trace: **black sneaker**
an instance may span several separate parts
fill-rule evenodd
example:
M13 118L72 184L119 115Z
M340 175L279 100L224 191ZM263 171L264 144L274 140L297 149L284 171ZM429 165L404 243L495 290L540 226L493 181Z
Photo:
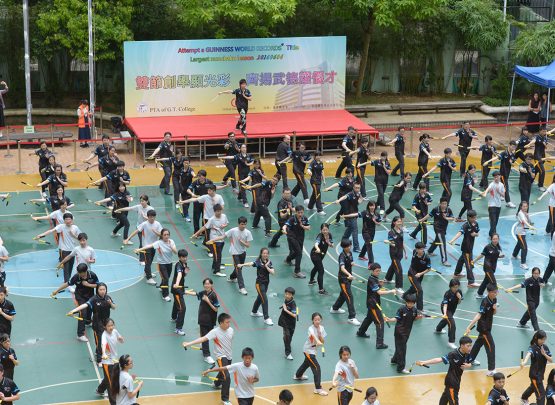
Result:
M316 283L316 281L314 280L310 280L308 283L309 286L315 285Z
M367 333L363 333L357 332L356 335L357 337L364 338L370 338L370 335Z
M387 349L388 347L388 345L384 344L378 344L380 345L376 345L376 349L378 350Z
M318 292L319 295L329 295L329 293L324 289L320 290Z

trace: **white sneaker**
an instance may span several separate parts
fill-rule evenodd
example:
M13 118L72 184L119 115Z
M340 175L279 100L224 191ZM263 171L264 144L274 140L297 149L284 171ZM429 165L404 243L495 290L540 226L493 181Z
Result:
M380 216L384 216L385 215L385 211L383 209L379 211Z
M290 354L286 356L286 359L289 360L293 360L294 359L292 355Z
M157 273L153 272L152 274L151 272L152 278L156 278L157 277Z
M314 391L314 395L315 394L322 396L328 396L328 392L322 389L315 389Z
M520 266L521 268L527 270L529 268L527 264L525 263L521 263Z
M213 274L216 276L221 277L226 277L226 274L222 273L219 271Z
M496 373L496 372L495 368L494 370L488 370L486 374L486 376L491 377Z
M472 366L479 366L481 365L480 361L476 360L475 359L472 363Z
M239 288L239 292L243 295L247 295L248 293L246 289L245 288L241 288L240 290Z
M264 320L264 323L269 326L273 326L274 324L271 318L268 318Z
M450 342L448 343L448 347L449 347L453 349L457 349L458 347L457 348L456 344Z
M145 266L145 262L144 261L140 261L140 265L143 266Z
M191 220L189 216L186 216L185 218L186 222L191 222Z
M152 285L156 285L155 279L154 281L153 278L149 278L151 279L147 279L146 282L147 284Z
M182 329L175 329L175 333L178 335L183 336L186 334Z
M227 278L227 281L231 283L236 283L239 281L236 279Z
M335 314L344 314L345 312L345 310L341 308L340 308L336 310L333 309L333 307L330 307L330 313Z
M309 203L309 199L305 199L304 202L305 207L307 207Z
M520 404L523 405L529 405L529 401L521 398L521 400Z
M255 313L253 312L252 311L250 315L253 317L262 317L263 315L262 313L258 312Z
M222 401L222 405L231 405L233 404L229 401Z
M317 215L324 216L326 215L325 211L319 211L318 210Z
M70 286L69 285L68 290L70 293L74 293L75 291L75 286Z
M509 201L506 205L506 207L511 208L516 208L516 205L514 203L510 202Z
M207 253L208 257L213 258L213 253L209 252Z
M476 294L475 297L477 299L483 299L484 297L484 295L482 295Z
M384 279L384 283L387 284L393 284L394 282L395 281L391 280Z
M356 318L350 318L349 320L348 318L348 323L349 323L355 326L359 326L361 324L359 320Z
M248 203L244 203L243 206L245 208L250 208L250 207Z
M407 229L404 225L402 228L402 232L407 233L409 232L408 227Z
M402 288L398 288L396 289L397 293L397 294L401 295L405 293L405 292Z
M296 377L295 373L293 376L294 381L295 380L300 381L308 380L308 377L305 375L300 376L302 377Z
M127 245L132 245L135 243L132 241L127 241L129 242L125 242L122 244Z
M109 235L113 238L119 237L121 235L118 233L112 233Z
M216 363L215 362L211 356L206 356L208 357L204 357L204 361L209 364L211 365Z
M412 372L408 371L410 370L404 369L399 373L405 374L409 374Z
M539 190L543 192L546 191L546 188L542 186L543 187L539 187Z
M89 341L87 337L84 335L77 337L77 341L78 340L82 342L87 342Z
M446 329L443 329L439 331L435 330L434 331L435 334L444 334L448 333L444 330Z
M165 296L167 297L162 297L163 300L167 302L170 302L171 300L169 296Z
M178 209L180 208L180 204L175 204L175 208Z

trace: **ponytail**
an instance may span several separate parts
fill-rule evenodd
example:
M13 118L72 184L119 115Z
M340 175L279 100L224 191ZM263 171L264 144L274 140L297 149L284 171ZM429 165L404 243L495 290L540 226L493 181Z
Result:
M130 355L126 354L121 356L120 357L118 362L113 367L111 375L111 385L110 389L113 396L115 397L119 394L120 390L120 375L122 370L129 365Z

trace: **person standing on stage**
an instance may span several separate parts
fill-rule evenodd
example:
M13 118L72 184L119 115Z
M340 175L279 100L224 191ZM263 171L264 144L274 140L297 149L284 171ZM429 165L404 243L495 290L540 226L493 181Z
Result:
M458 130L440 139L446 139L450 137L458 137L459 139L457 146L459 153L461 157L460 172L461 178L466 172L466 164L467 158L469 154L472 140L477 138L478 136L475 131L470 128L470 122L464 122L463 127Z
M304 216L304 208L301 204L295 207L295 214L288 219L282 228L282 231L287 237L289 248L289 254L284 261L287 265L292 266L292 260L295 260L294 277L297 278L306 278L306 275L300 271L301 260L303 255L303 245L304 243L305 231L310 230L310 224L306 216Z
M502 203L505 197L505 187L501 181L501 177L500 172L496 170L492 173L493 180L484 192L480 193L487 198L488 202L488 210L490 226L489 234L490 238L497 232L496 228L498 223Z
M288 187L287 178L287 167L284 162L288 160L291 156L292 152L290 145L290 136L286 134L283 138L282 142L278 145L276 153L275 164L276 169L277 169L275 177L282 179L283 188Z
M91 129L90 131L91 123L91 119L93 115L89 108L89 104L87 100L83 99L80 104L77 110L78 122L78 140L83 140L86 142L80 142L80 147L85 148L89 147L88 140L91 140Z
M401 177L404 177L405 169L404 159L405 149L405 140L404 136L405 128L401 126L398 128L398 132L395 137L392 141L387 144L394 146L394 151L395 157L398 161L397 165L393 169L391 175L394 176L398 176L398 171Z
M228 132L228 139L224 145L225 155L226 157L230 157L230 159L225 159L223 164L227 167L227 171L222 180L222 184L228 183L228 179L231 179L232 188L237 189L235 170L236 171L237 162L232 159L235 155L239 153L241 145L236 140L234 132Z
M0 89L0 134L2 134L2 130L5 125L5 120L4 111L6 107L4 102L3 95L7 93L9 90L8 86L5 81L0 81L0 85L5 87L2 89Z
M348 126L348 132L343 139L341 144L342 154L342 160L336 171L335 176L336 180L337 179L341 178L342 172L345 168L349 169L354 170L351 156L355 150L355 145L356 131L353 126Z
M174 156L173 147L171 143L172 135L170 132L165 132L163 141L159 145L152 153L146 160L154 159L157 155L160 158L169 158ZM162 167L164 172L164 176L161 181L159 187L160 189L164 189L165 195L170 195L170 182L172 171L171 162L167 161L162 161Z
M239 130L240 128L242 134L246 137L247 135L246 126L247 128L247 116L249 101L253 100L252 99L252 95L250 91L247 87L247 83L246 79L241 79L239 82L239 88L232 90L228 90L222 91L218 93L219 95L224 94L232 94L236 96L235 102L235 106L239 114L239 118L236 125L235 129Z
M294 208L292 199L291 192L288 188L284 188L282 193L282 197L277 204L278 223L279 229L275 234L267 247L274 248L279 247L278 242L280 238L283 233L282 228L293 213Z

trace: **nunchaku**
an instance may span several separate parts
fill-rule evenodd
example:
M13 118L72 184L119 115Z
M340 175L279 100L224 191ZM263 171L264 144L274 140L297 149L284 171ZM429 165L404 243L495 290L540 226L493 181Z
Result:
M347 389L361 393L362 393L362 390L359 389L351 386L349 385L347 385L343 386ZM332 391L335 387L333 386L328 389L330 391Z
M515 374L522 370L522 368L520 368L508 375L507 374L507 378L509 378L513 376ZM521 358L521 364L524 357L524 351L521 351L520 360Z

